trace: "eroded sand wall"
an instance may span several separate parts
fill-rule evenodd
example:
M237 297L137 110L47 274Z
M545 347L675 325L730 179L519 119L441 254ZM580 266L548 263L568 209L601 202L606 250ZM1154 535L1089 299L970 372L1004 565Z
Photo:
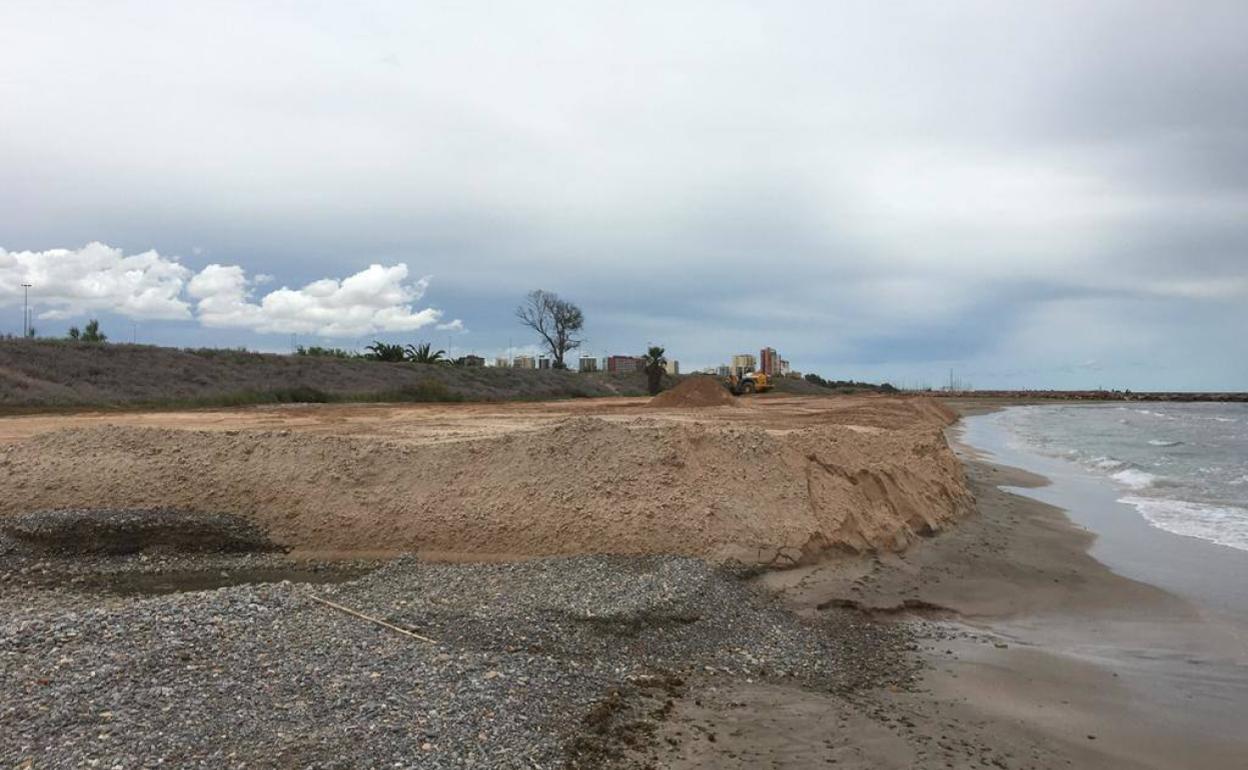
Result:
M814 422L807 427L771 432L755 425L637 418L624 422L574 416L546 428L468 441L413 445L383 440L282 432L211 432L112 426L53 431L0 450L0 513L63 507L172 507L247 515L279 542L303 549L389 549L517 556L595 552L670 553L782 563L808 558L828 548L895 549L971 510L962 467L943 439L946 414L915 402L913 419L891 429Z

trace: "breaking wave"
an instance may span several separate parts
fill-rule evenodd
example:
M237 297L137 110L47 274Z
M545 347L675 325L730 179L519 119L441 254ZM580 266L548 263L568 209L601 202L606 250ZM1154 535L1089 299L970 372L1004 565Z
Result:
M1248 431L1248 404L1185 404L1177 403L1151 407L1025 407L1005 412L1001 421L1030 449L1050 457L1074 462L1092 474L1110 482L1154 527L1248 550Z
M1248 551L1248 509L1231 506L1222 506L1169 499L1126 496L1119 500L1136 508L1151 525L1174 534L1198 538L1242 550Z
M1111 474L1112 478L1128 488L1135 490L1142 490L1152 486L1157 481L1157 477L1153 474L1130 468Z
M1119 469L1125 467L1126 463L1120 460L1109 457L1099 456L1093 458L1089 461L1093 468L1106 471Z

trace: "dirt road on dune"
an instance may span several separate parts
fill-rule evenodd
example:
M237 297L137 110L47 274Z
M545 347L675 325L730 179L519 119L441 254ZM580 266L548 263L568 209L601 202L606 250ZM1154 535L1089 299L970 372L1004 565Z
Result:
M0 515L52 508L164 508L241 515L259 524L280 544L306 550L398 550L445 556L498 557L588 553L669 553L777 564L808 560L831 548L896 549L966 513L972 504L961 467L941 432L953 415L927 399L876 397L761 397L715 408L651 408L643 398L514 404L399 405L328 405L173 412L92 413L0 419Z

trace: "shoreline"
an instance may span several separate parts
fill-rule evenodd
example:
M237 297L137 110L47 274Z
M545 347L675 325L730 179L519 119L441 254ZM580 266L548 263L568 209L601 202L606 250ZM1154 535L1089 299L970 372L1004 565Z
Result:
M1141 499L1167 505L1200 507L1199 496L1168 495L1140 499L1138 492L1115 481L1115 477L1095 472L1078 463L1038 451L1014 439L1008 419L976 415L965 421L957 436L962 445L972 443L998 464L1026 467L1049 478L1051 482L1042 487L1018 489L1023 496L1036 499L1062 509L1077 524L1097 534L1089 550L1092 556L1120 575L1163 588L1241 625L1248 622L1248 599L1234 588L1248 581L1248 551L1203 535L1153 521L1139 505Z
M1009 490L1041 489L1051 483L1045 476L1000 464L961 440L961 428L950 438L965 466L976 504L974 514L904 553L847 559L763 577L797 612L810 615L827 606L852 606L877 617L899 617L935 630L919 654L928 665L918 691L885 696L888 707L923 733L954 747L966 743L990 747L984 754L989 763L1004 767L1173 768L1239 768L1248 754L1248 742L1237 725L1248 708L1248 661L1242 629L1184 597L1118 573L1091 555L1098 535L1076 522L1066 510Z
M955 642L952 655L928 657L937 666L924 678L935 699L957 704L964 718L993 720L1002 739L1047 745L1079 767L1242 768L1248 744L1238 726L1248 704L1248 659L1241 631L1192 600L1120 574L1091 555L1099 536L1075 521L1066 510L999 487L1034 487L1017 470L968 457L967 464L981 514L1013 511L1023 531L997 558L1013 564L993 564L994 557L980 556L987 563L960 582L945 587L946 596L977 585L984 575L1001 590L1022 590L1028 595L1025 611L963 616L970 625L1003 638L991 647ZM1000 566L1033 571L1034 585L1012 573L1004 581L993 572Z
M954 426L954 447L963 459L977 500L977 516L1019 527L1001 552L975 557L980 566L941 593L954 596L986 580L999 591L1020 589L1028 595L1025 612L1006 603L1006 612L962 613L963 621L1009 640L989 647L961 644L925 680L936 697L964 703L973 718L1020 720L1020 735L1049 744L1079 767L1241 767L1248 745L1238 725L1248 706L1248 651L1240 618L1232 622L1195 596L1175 594L1170 585L1150 581L1157 571L1120 571L1093 555L1101 551L1120 554L1119 533L1091 515L1052 504L1058 492L1056 479L1001 464L965 440L965 420ZM1206 549L1217 547L1156 529L1131 514L1128 525L1145 532L1169 557L1176 548ZM1014 569L1031 573L1032 586ZM1013 733L1008 723L1001 735Z

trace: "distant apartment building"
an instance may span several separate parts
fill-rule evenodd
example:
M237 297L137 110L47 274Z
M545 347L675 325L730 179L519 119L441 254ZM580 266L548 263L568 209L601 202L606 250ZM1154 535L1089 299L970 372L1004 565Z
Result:
M538 358L538 369L550 369L552 366L552 359L544 356Z
M513 359L512 366L518 369L535 369L535 359L531 356L518 356Z
M585 373L595 372L598 371L598 359L591 357L581 357L579 360L579 364L578 368L580 372Z
M468 367L485 367L485 360L483 357L473 354L469 354L460 359L461 365Z
M634 356L613 355L607 358L606 363L606 368L608 372L615 373L628 373L640 371L644 368L644 364L641 358Z
M760 350L758 371L770 376L780 376L780 356L774 348L767 347Z
M509 368L511 364L510 365L510 361L507 357L500 356L496 357L493 365L498 368Z
M667 360L665 364L665 370L668 375L674 376L678 376L680 372L679 362L675 360Z
M790 362L782 358L779 363L779 373L781 376L785 376L789 375L791 371Z
M729 374L740 376L755 371L757 366L755 357L752 354L744 353L732 356Z

